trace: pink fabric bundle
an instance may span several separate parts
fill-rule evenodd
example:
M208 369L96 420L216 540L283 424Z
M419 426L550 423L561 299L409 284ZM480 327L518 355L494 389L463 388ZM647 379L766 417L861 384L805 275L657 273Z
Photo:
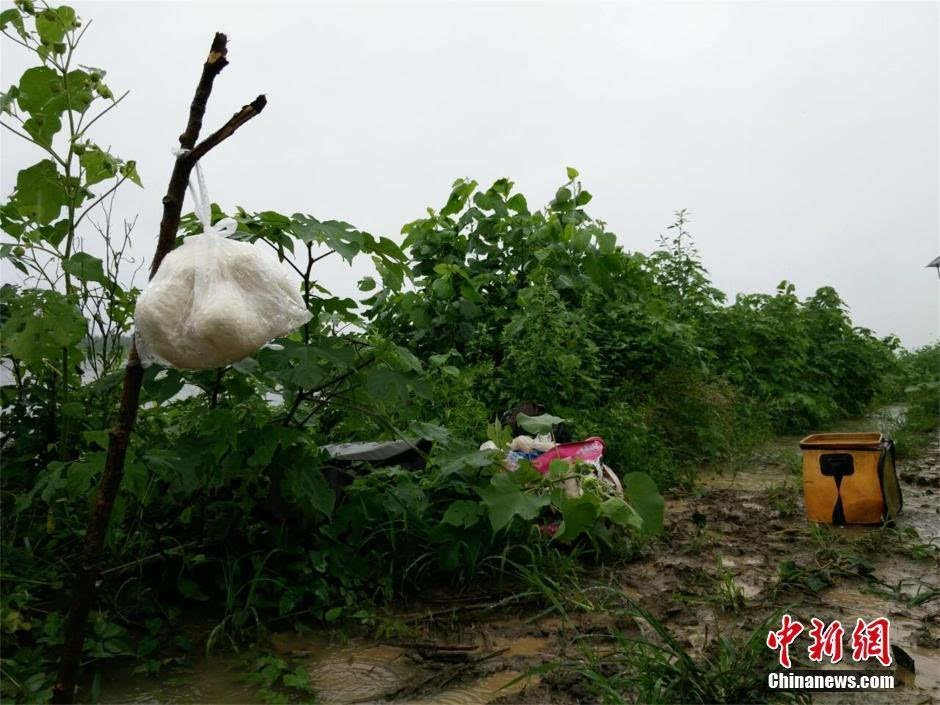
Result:
M561 444L546 452L531 461L534 468L542 474L547 474L552 461L558 459L566 459L578 460L600 467L605 448L603 440L599 437L591 437L583 441Z

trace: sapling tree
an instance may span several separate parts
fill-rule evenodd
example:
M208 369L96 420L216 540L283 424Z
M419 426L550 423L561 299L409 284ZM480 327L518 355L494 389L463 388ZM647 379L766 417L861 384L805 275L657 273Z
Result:
M125 370L121 402L115 425L109 433L107 456L85 535L82 562L66 629L64 650L53 698L54 702L72 702L88 616L95 596L97 579L101 572L100 559L112 508L123 478L125 459L138 408L144 372L135 346L132 342ZM267 99L262 95L240 109L220 128L199 142L202 121L215 78L227 64L227 37L217 32L210 48L192 103L186 128L179 138L181 151L174 164L167 192L163 199L163 213L157 245L150 269L151 279L175 244L186 187L191 173L199 159L263 110Z
M82 403L71 401L88 357L97 372L116 356L99 354L103 348L94 342L104 334L105 344L127 332L131 321L127 313L134 294L118 282L118 270L124 249L103 232L104 260L84 251L82 232L95 233L91 222L107 220L110 231L109 211L96 212L126 181L142 185L134 160L125 161L97 143L94 134L102 119L128 95L115 96L105 81L106 71L77 63L77 51L89 24L83 24L72 8L25 0L0 14L0 31L36 60L0 98L1 127L35 146L41 159L18 172L14 194L0 209L4 240L0 245L0 257L22 274L22 290L6 287L3 298L9 307L4 328L3 355L22 389L27 385L42 385L47 391L45 407L51 443L58 445L60 459L67 460L71 422L83 413ZM81 309L95 308L95 316L83 319Z

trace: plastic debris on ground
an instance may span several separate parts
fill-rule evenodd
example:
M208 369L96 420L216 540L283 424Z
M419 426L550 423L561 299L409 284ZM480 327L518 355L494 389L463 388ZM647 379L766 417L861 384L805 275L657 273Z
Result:
M605 446L603 439L599 437L591 437L579 442L557 444L548 433L535 436L519 435L512 439L503 461L504 467L509 471L515 471L522 460L529 461L536 470L544 475L548 473L553 460L565 460L576 472L571 476L561 480L568 497L580 497L583 492L582 483L585 478L592 477L608 488L609 492L617 496L623 496L622 485L618 477L603 461ZM488 440L480 446L480 450L498 450L496 444Z

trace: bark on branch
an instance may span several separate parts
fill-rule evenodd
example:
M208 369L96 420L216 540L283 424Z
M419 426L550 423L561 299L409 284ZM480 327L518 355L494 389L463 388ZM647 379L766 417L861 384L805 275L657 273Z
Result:
M93 605L101 572L101 555L114 502L123 478L125 457L137 414L144 371L135 344L132 344L125 370L121 402L116 424L110 432L106 463L91 510L80 565L66 628L63 655L53 693L53 703L73 703L88 616ZM175 162L167 192L163 199L163 214L150 274L152 280L164 258L174 247L186 190L191 172L198 160L261 111L266 103L265 96L260 96L244 107L217 131L197 145L208 100L216 77L227 64L227 36L216 32L191 104L186 128L179 138L180 147L187 152Z

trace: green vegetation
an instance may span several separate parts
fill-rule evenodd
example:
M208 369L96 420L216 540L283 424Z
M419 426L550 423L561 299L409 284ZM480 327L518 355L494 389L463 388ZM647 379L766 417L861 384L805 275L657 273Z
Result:
M936 432L940 418L940 342L923 347L913 352L902 351L899 357L898 369L891 381L890 389L895 399L902 399L904 403L901 419L892 433L896 443L898 455L903 457L915 454L932 440L936 440Z
M237 208L238 237L272 247L295 272L313 321L233 366L208 373L149 368L122 489L108 531L105 571L83 661L89 674L111 659L130 659L151 674L199 650L236 646L297 622L376 624L375 607L422 587L497 577L552 596L575 563L633 556L661 525L662 491L691 478L701 463L720 460L774 431L808 430L869 408L889 379L912 395L907 424L919 432L936 409L938 347L897 358L897 342L853 326L841 299L827 286L803 300L786 281L772 294L741 295L731 304L712 286L692 244L684 209L652 255L625 251L605 225L584 210L592 198L569 167L566 181L543 210L534 210L505 178L482 191L474 181L457 180L443 208L404 226L403 245L335 220ZM134 162L118 159L88 133L117 104L101 70L78 65L73 57L85 28L72 10L23 0L0 15L3 33L38 60L2 97L3 124L36 146L42 159L19 172L14 193L0 209L0 256L23 276L0 289L3 373L2 595L3 699L47 700L85 526L117 408L123 358L137 293L125 254L133 226L112 227L109 200L126 180L141 185ZM504 449L511 434L495 420L501 411L531 402L562 418L572 437L603 436L607 462L626 480L628 502L585 480L583 496L569 498L558 485L570 466L558 462L543 477L524 461L515 473L502 472L500 452L477 450L484 439ZM754 645L718 644L719 682L703 680L697 665L667 640L665 650L622 641L620 670L595 681L604 699L638 668L652 675L681 667L693 675L691 690L662 691L664 679L644 685L649 700L758 699ZM326 443L401 437L434 442L418 467L334 468L322 448ZM369 256L379 276L362 279L363 302L335 296L318 280L316 262L334 252L347 262ZM285 662L259 661L253 680L267 689L309 687ZM183 635L182 623L204 626L204 640ZM199 232L193 215L183 219L183 235ZM721 574L730 606L741 597Z
M641 626L642 635L615 631L610 636L611 643L598 647L585 638L581 650L581 658L571 663L553 665L553 670L576 674L586 686L590 702L621 703L627 701L643 703L730 703L807 702L808 696L781 691L774 692L767 689L766 674L775 669L775 661L765 642L771 617L742 639L732 639L718 634L705 644L704 655L697 657L656 617L624 595L619 595L620 604L607 605L605 610L628 618ZM631 694L631 700L624 700L627 693Z

